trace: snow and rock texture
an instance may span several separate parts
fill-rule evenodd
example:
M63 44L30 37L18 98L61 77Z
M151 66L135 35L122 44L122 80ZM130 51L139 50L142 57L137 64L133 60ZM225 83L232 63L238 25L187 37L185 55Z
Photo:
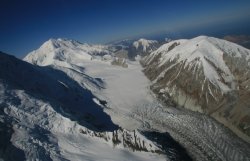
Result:
M210 160L223 161L241 161L250 160L250 145L242 140L229 130L219 123L207 115L194 112L181 108L177 108L169 106L163 108L156 104L151 105L147 104L143 108L137 109L133 114L144 122L145 126L150 127L154 129L158 129L161 133L157 133L154 137L158 140L155 142L160 142L168 146L170 141L164 141L164 138L167 138L167 134L169 134L184 147L185 147L189 155L191 155L193 160L212 161ZM165 134L162 139L162 134ZM188 160L187 158L182 160Z
M232 130L245 140L249 142L250 130L250 77L250 50L236 44L223 40L211 37L200 36L189 40L176 40L163 45L157 50L152 53L142 61L145 67L145 72L149 79L153 81L152 90L163 100L169 104L176 105L195 111L197 111L208 114L231 129Z
M160 154L161 150L154 142L149 140L137 131L128 131L120 128L112 122L110 118L103 110L105 106L105 101L100 100L91 93L88 89L97 90L101 83L101 81L97 79L85 76L82 73L83 78L79 78L78 74L59 66L49 66L43 67L35 66L17 59L15 57L0 53L0 128L1 130L0 159L9 160L115 160L167 160L166 155ZM79 81L86 82L86 87ZM6 134L1 132L6 130ZM99 84L94 81L98 80ZM78 82L71 78L75 78Z
M136 40L138 41L133 42L133 45L137 50L140 49L143 51L141 52L151 52L157 49L156 45L159 43L155 40L149 40L141 38L142 39Z
M65 73L55 68L49 67L44 67L34 66L26 62L24 62L13 57L1 53L1 62L0 66L1 70L0 76L3 83L14 89L20 89L24 90L34 97L40 98L46 101L57 104L59 106L57 110L64 115L66 115L83 125L93 129L102 131L105 130L111 131L118 128L113 124L109 116L103 112L103 109L92 100L96 97L88 89L84 88L83 89L84 85L80 86L77 82L69 77L65 71ZM94 86L97 80L89 78L88 83ZM89 125L89 117L94 117Z
M162 42L159 42L155 40L149 40L142 38L138 40L125 40L117 42L114 42L110 44L109 45L110 50L112 50L115 56L122 58L127 58L134 61L137 56L143 56L147 55L151 52L155 50L160 46Z

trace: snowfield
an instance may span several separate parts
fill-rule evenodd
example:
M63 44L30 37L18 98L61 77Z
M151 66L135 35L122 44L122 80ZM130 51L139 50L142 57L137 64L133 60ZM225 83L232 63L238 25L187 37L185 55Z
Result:
M105 87L100 91L95 93L100 99L108 101L108 108L104 110L109 114L114 122L119 125L126 129L132 130L137 129L140 125L140 123L130 117L136 108L140 108L144 104L150 104L154 102L154 99L151 94L149 89L149 80L143 75L142 68L139 64L139 62L129 62L128 68L116 67L112 66L108 63L98 61L88 62L87 61L77 65L86 67L85 68L86 73L92 77L97 78L101 78L105 83Z

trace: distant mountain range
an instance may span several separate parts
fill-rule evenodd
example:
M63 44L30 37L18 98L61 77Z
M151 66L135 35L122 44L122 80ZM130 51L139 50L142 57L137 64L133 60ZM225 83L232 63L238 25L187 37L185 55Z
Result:
M250 36L246 35L229 35L227 36L226 36L222 39L226 39L225 40L233 42L243 46L249 49L250 49Z
M110 49L113 51L116 56L124 58L127 58L134 61L137 56L145 56L149 54L151 52L155 50L161 45L166 41L163 41L149 40L142 38L141 39L135 40L124 40L112 43L113 44L109 44Z

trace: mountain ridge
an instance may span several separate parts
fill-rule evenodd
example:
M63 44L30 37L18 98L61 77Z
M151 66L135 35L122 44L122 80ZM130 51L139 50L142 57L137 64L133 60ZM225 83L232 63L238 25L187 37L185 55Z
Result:
M200 36L189 40L179 40L173 41L164 45L154 52L153 52L142 61L145 73L153 83L151 87L155 92L162 96L165 101L175 102L177 105L182 106L191 110L197 111L208 114L236 131L233 127L237 127L241 131L248 135L250 134L245 127L249 126L245 120L250 116L250 112L247 106L250 102L246 99L249 94L249 82L247 81L249 78L250 60L250 50L244 48L236 44L227 41L205 36ZM239 103L243 101L246 102L246 106Z

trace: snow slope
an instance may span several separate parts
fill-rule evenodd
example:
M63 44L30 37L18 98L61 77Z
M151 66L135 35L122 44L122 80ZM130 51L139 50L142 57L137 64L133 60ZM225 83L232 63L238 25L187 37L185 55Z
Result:
M108 108L104 110L109 114L114 122L119 125L126 129L133 130L139 127L141 123L139 123L130 117L135 108L138 108L142 106L142 102L145 103L154 103L154 98L152 97L148 88L149 82L141 71L142 69L138 62L129 62L128 68L116 67L110 65L109 63L96 60L91 62L85 61L76 65L80 66L84 66L86 74L94 78L101 78L105 83L105 87L100 91L93 92L95 95L102 100L107 101Z
M154 151L159 149L156 144L144 137L137 131L132 132L120 129L119 131L116 125L111 122L110 118L94 100L99 100L95 96L91 95L87 89L80 86L72 79L62 72L55 69L51 66L45 67L34 66L8 55L0 53L0 108L0 123L8 126L0 128L5 131L14 130L8 135L10 143L0 144L1 153L0 158L5 159L12 156L5 152L15 151L14 147L20 151L20 156L15 156L12 160L18 160L22 158L26 160L166 160L166 156L157 154ZM138 147L145 150L138 150L132 147ZM126 136L125 140L120 136ZM13 145L13 147L8 146Z

